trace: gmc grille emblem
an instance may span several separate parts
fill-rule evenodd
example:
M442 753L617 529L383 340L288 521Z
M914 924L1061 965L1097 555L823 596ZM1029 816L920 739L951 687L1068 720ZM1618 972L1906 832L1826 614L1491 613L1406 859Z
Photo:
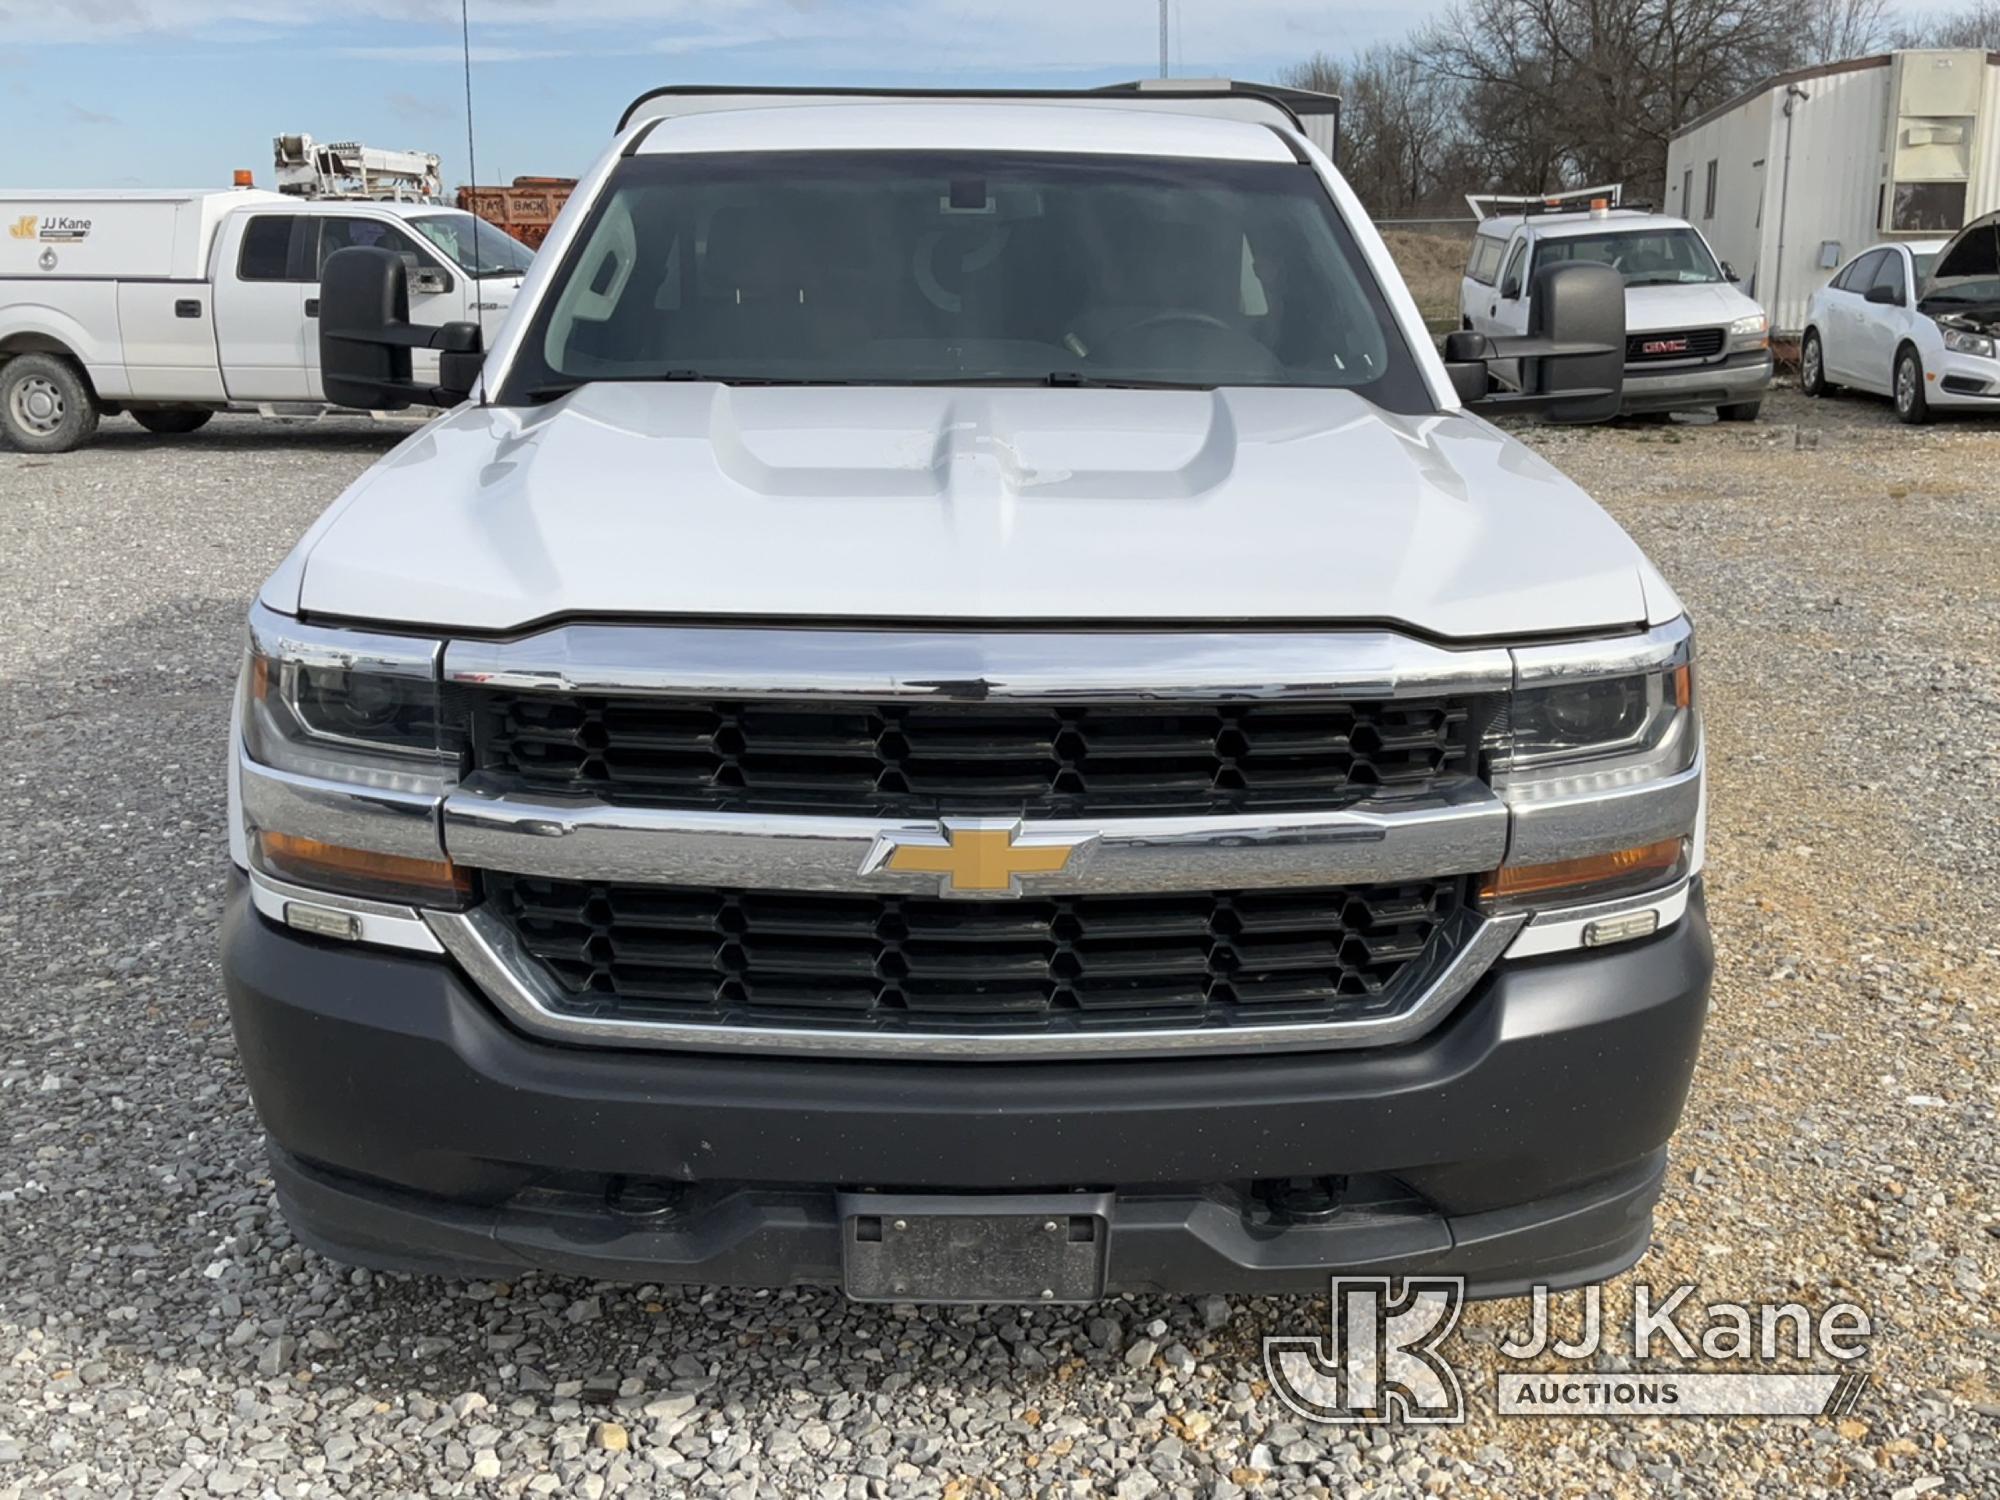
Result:
M1642 343L1641 352L1648 355L1658 355L1689 352L1689 340L1685 337L1676 338L1649 340Z

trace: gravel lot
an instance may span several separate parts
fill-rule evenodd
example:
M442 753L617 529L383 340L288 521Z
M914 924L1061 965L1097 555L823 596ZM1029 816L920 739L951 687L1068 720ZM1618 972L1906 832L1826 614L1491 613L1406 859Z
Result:
M1624 519L1682 591L1700 621L1714 788L1709 891L1721 962L1710 1036L1644 1276L1654 1287L1700 1281L1700 1299L1858 1300L1876 1315L1872 1388L1849 1421L1534 1421L1491 1414L1493 1345L1525 1319L1519 1303L1474 1308L1451 1346L1474 1393L1474 1419L1461 1429L1367 1432L1302 1426L1262 1385L1257 1336L1315 1329L1324 1312L1306 1300L1121 1302L1084 1314L862 1309L829 1294L721 1295L532 1278L508 1286L370 1277L302 1250L277 1217L219 994L214 934L223 888L221 742L243 608L258 581L341 484L399 435L358 421L286 428L224 418L193 438L158 440L115 420L94 449L53 460L0 451L0 723L7 747L0 901L0 1500L43 1496L715 1493L843 1495L1562 1493L2000 1495L2000 920L2000 422L1899 429L1883 405L1777 396L1754 427L1649 423L1531 437Z

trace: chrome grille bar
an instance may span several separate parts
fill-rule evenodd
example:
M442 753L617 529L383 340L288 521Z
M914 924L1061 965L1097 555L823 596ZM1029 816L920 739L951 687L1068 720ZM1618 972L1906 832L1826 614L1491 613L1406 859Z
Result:
M1500 863L1509 837L1507 809L1488 787L1470 778L1450 778L1426 796L1368 798L1340 810L1227 816L1025 820L1019 827L1039 838L1076 842L1077 852L1060 873L1029 876L1031 893L1138 892L1374 883L1487 870ZM444 841L451 858L464 865L546 877L821 891L936 891L936 877L882 869L876 856L886 839L934 835L938 823L823 816L743 815L692 810L613 806L591 799L542 799L481 793L476 780L444 801Z

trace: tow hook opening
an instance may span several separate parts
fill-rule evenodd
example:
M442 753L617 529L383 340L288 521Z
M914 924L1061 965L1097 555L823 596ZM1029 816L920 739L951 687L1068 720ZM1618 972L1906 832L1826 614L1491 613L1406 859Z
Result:
M1274 1221L1297 1225L1322 1224L1330 1221L1338 1214L1348 1190L1348 1179L1344 1176L1322 1176L1318 1177L1294 1177L1261 1180L1257 1185L1258 1193Z
M678 1215L686 1205L689 1190L687 1185L663 1180L620 1176L611 1179L606 1188L605 1199L608 1210L623 1217L634 1219L658 1219Z

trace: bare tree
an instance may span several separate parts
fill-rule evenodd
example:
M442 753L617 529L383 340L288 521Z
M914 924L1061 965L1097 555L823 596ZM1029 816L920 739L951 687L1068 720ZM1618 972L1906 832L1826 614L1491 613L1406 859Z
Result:
M1667 143L1678 126L1793 62L1799 54L1799 0L1459 0L1445 16L1419 33L1413 46L1421 62L1464 86L1469 129L1490 186L1533 192L1613 179L1656 194L1663 180Z
M1895 45L1901 47L1966 48L2000 49L2000 0L1975 0L1958 11L1923 18L1918 22L1904 27L1896 34Z
M1796 25L1797 51L1791 62L1795 65L1813 65L1872 54L1893 45L1895 36L1888 0L1801 0Z
M1427 70L1407 47L1377 46L1344 61L1321 53L1285 73L1283 82L1342 96L1341 154L1343 171L1371 211L1379 216L1404 216L1421 212L1448 197L1462 159L1463 109L1456 82Z

